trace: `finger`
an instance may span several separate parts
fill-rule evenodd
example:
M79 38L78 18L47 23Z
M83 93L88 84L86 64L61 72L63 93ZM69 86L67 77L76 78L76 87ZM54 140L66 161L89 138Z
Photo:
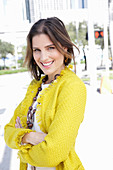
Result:
M19 122L17 118L16 120L16 124L19 124Z
M18 119L16 119L16 123L18 123Z
M15 120L19 121L20 119L21 118L17 116L17 119Z
M20 119L21 118L17 117L16 122L19 126L20 124Z
M18 124L15 124L15 127L18 128L19 128Z
M16 122L16 124L19 125L19 119L17 117Z
M21 122L19 117L19 122L18 120L20 128L22 128Z
M15 123L16 127L16 128L20 128L19 122L17 118L16 120L16 125Z
M17 116L16 123L16 128L22 128L21 122L20 121L20 117Z
M19 122L19 127L22 128L22 126Z

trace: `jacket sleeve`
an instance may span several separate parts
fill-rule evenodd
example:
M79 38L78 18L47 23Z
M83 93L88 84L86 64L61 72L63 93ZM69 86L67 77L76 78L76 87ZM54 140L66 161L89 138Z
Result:
M70 84L62 88L62 89L58 97L57 103L56 112L54 119L50 126L48 131L48 135L45 137L45 141L39 144L32 147L32 148L28 149L26 153L24 153L20 150L18 154L22 162L31 164L31 165L43 167L55 167L61 162L67 159L68 156L70 152L73 148L80 124L82 122L84 115L86 100L86 88L84 84L80 82L76 83L74 82Z
M25 145L21 145L21 142L22 138L25 134L26 133L32 132L31 131L30 129L20 128L15 128L15 124L17 116L19 116L19 114L15 114L18 113L19 113L20 107L21 109L21 104L20 104L15 111L15 112L14 116L12 118L8 124L4 127L4 138L6 143L9 147L13 149L17 149L24 150L26 147L26 149L31 147L31 145L29 144Z
M27 133L31 132L33 130L27 129L26 128L26 122L27 118L26 118L25 114L28 108L26 106L26 104L25 104L28 97L31 98L28 95L31 93L29 91L30 85L27 90L27 91L26 95L24 99L18 106L15 110L14 114L12 118L9 123L5 125L4 130L4 138L6 143L10 148L15 149L23 150L23 152L27 150L26 149L30 148L32 146L31 144L21 145L21 141L23 136ZM21 122L23 128L15 128L15 125L17 116L21 117L20 118Z

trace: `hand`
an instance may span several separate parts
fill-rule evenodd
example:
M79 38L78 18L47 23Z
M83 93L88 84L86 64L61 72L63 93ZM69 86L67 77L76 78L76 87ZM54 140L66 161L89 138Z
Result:
M22 139L22 143L29 143L33 145L36 145L44 141L44 139L47 134L42 132L29 132L31 133L26 133Z
M16 128L22 128L21 122L20 121L20 117L17 116L15 127Z
M27 133L23 136L22 141L22 143L27 143L25 144L29 143L33 145L36 145L42 142L43 140L44 142L44 139L47 134L42 132L29 132L31 133ZM15 127L18 128L22 128L21 121L20 122L20 117L17 117Z

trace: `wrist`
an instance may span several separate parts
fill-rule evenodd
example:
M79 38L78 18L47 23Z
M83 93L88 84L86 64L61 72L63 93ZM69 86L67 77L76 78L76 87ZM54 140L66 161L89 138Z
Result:
M28 141L29 138L28 137L29 133L26 133L22 138L22 143L24 144L25 142L25 144L29 143L29 139Z

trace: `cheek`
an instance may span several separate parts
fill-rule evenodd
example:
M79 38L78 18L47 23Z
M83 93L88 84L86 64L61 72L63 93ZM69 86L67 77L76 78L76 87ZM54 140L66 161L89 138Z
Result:
M33 57L35 61L39 61L39 56L35 54L33 54Z
M64 56L59 52L57 52L57 53L53 55L53 58L58 61L62 61L60 62L64 61Z
M63 63L64 63L64 56L63 55L59 55L58 59L57 57L58 62Z

